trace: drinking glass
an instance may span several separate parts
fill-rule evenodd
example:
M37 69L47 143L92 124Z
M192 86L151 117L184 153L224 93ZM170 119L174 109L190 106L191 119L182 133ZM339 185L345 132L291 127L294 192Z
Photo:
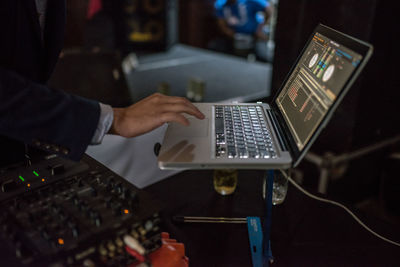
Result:
M275 170L274 173L272 192L272 204L274 205L278 205L284 202L285 199L287 194L288 186L288 179L282 174L280 170ZM264 178L263 187L263 197L265 200L267 189L267 176L265 180ZM289 176L291 175L291 169L286 169L288 170L281 170L284 172Z
M217 169L219 170L214 170L213 177L213 182L215 191L222 195L229 195L233 193L235 191L237 184L238 173L236 169Z

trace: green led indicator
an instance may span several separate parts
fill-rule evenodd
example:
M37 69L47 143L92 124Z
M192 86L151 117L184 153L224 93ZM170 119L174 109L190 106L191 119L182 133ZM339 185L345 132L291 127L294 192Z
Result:
M39 174L35 171L33 171L33 173L35 176L39 176Z
M18 177L24 182L25 181L23 177L21 176Z

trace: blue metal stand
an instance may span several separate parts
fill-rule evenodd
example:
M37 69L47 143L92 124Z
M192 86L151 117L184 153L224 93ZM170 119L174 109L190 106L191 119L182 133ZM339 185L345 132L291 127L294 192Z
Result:
M265 197L265 204L266 212L264 224L263 247L263 265L264 267L268 267L270 263L273 259L270 241L271 226L272 214L272 193L273 189L274 171L272 170L268 170L265 178L266 180L266 185L267 189Z
M247 217L247 222L250 245L251 250L253 267L268 267L270 263L273 259L270 242L271 223L272 211L272 192L274 175L274 171L267 171L265 178L264 176L267 191L265 197L265 215L264 226L262 229L260 219L259 217Z
M250 246L252 258L252 263L253 267L262 267L263 265L263 234L260 219L259 217L247 217L247 223Z

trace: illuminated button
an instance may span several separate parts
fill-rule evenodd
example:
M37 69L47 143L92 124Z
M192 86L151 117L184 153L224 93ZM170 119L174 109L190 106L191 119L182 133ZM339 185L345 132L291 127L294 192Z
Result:
M64 245L64 239L60 238L58 238L58 244L60 245Z

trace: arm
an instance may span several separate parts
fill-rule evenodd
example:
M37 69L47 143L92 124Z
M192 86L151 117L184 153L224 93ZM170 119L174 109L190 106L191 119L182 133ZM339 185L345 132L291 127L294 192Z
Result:
M270 21L272 14L273 11L274 13L273 6L269 5L265 8L264 14L265 12L265 20L264 24L268 24Z
M78 161L85 151L90 142L98 123L100 111L98 102L72 95L67 94L59 90L51 89L44 85L33 82L13 72L0 67L0 134L23 142L34 147L42 149L51 153L57 153Z
M234 37L235 32L227 25L226 21L222 18L217 18L217 24L219 28L224 35L225 36L231 39L235 38Z
M0 134L4 135L49 152L61 154L75 160L79 160L90 143L100 143L105 131L100 132L100 136L96 133L100 126L109 129L108 125L101 125L105 121L99 121L100 113L99 102L64 93L30 81L14 73L0 68L0 99L3 103L0 107ZM113 117L107 121L112 122L109 133L128 137L134 137L150 131L167 122L177 122L185 125L189 123L182 113L190 114L200 119L204 118L203 114L185 98L165 96L160 94L154 94L126 108L114 108L111 112Z
M255 33L256 38L260 40L268 40L269 36L264 33L263 28L264 26L269 24L272 16L273 8L271 5L268 5L264 10L264 22L258 26L258 27Z
M234 38L235 31L228 25L224 12L224 4L220 3L217 1L215 1L214 6L215 15L217 24L217 26L224 36L229 38L232 39Z

